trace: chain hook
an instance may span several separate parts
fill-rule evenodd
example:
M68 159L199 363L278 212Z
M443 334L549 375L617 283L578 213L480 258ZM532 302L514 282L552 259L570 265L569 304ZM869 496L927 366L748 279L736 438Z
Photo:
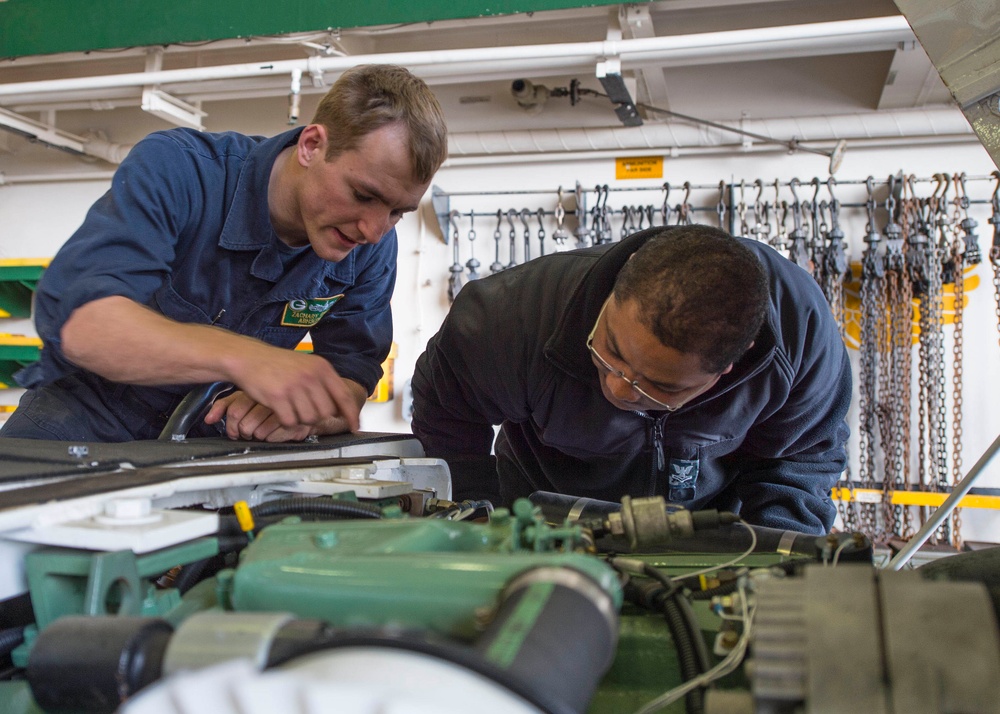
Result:
M793 198L793 204L797 204L801 205L799 197L796 190L801 184L797 177L792 177L789 182L789 189L792 194Z
M662 225L669 225L670 210L669 201L669 197L671 190L670 182L666 182L661 186L664 193L661 210L662 218Z
M720 180L719 185L719 199L716 207L716 211L718 216L720 228L724 230L726 229L726 220L725 222L726 211L725 194L726 184L724 180Z
M470 228L467 236L470 246L470 259L466 262L466 266L469 272L468 276L468 280L474 280L479 278L478 269L481 264L475 257L474 253L475 243L477 236L474 226L474 222L475 212L471 209L468 215L470 220Z
M509 239L509 261L507 267L510 268L517 265L515 256L516 230L514 223L514 218L519 217L518 211L513 208L509 208L506 215L509 227L508 237Z
M504 267L500 261L500 245L502 238L502 233L503 213L502 209L497 209L496 215L497 219L497 225L493 235L495 243L495 260L490 266L491 273L495 274L503 270Z

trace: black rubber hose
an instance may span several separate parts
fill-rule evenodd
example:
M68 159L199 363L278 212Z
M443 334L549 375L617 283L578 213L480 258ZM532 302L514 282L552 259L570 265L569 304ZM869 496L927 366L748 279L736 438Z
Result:
M177 589L180 594L184 594L200 581L209 563L215 556L193 562L183 566L173 582L173 587Z
M690 601L687 596L678 591L673 598L677 605L687 625L691 639L695 647L700 672L708 671L712 664L708 648Z
M711 665L707 647L689 605L686 601L679 585L657 569L647 564L643 570L652 580L639 583L631 579L626 586L626 595L630 600L643 607L660 611L664 614L676 650L682 681L686 682L706 671ZM704 714L704 692L702 688L698 688L686 695L686 709L689 714ZM686 613L681 601L688 606Z
M218 381L199 386L191 390L182 400L171 415L158 437L158 440L172 441L177 437L185 437L193 427L202 422L204 418L217 398L233 389L233 383Z
M10 655L14 649L24 642L24 626L0 630L0 657L5 657Z
M35 623L35 617L29 593L24 593L0 601L0 627L5 628L10 628Z
M698 660L698 653L687 624L677 601L679 596L676 590L673 594L664 596L662 604L662 610L676 648L682 680L686 683L702 673ZM685 696L687 714L704 714L704 691L700 688L696 688Z
M358 502L320 498L295 497L297 498L277 499L263 503L251 508L251 513L255 518L281 515L323 515L335 518L357 518L378 519L382 518L382 509L376 505Z

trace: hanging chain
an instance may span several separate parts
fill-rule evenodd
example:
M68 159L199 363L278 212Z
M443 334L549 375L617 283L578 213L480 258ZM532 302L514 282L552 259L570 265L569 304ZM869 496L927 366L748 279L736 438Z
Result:
M860 299L859 370L859 479L861 488L872 489L877 488L876 473L878 406L876 392L879 375L879 344L882 340L884 294L885 290L884 265L879 255L881 237L875 222L875 203L873 193L873 178L869 177L867 184L869 195L867 204L868 216L868 229L864 238L866 246L862 260ZM878 528L876 504L865 503L860 505L860 516L863 532L874 540L881 535ZM883 481L883 502L888 496L888 491Z
M913 328L913 303L912 286L906 271L905 254L907 238L910 228L910 218L904 201L900 212L902 224L896 223L897 203L895 197L895 177L890 177L890 189L886 204L888 222L884 230L886 241L886 270L888 305L888 346L887 375L882 384L886 392L885 402L891 423L883 440L886 457L886 480L892 480L894 490L910 490L910 431ZM897 504L892 510L893 531L905 539L912 531L909 508Z
M998 341L1000 341L1000 171L994 171L992 175L996 179L997 183L991 200L992 208L992 214L989 221L994 226L994 236L989 255L993 270L993 280L996 300L995 311L997 319Z
M954 294L953 371L952 388L953 392L952 415L952 486L958 485L962 478L963 395L964 271L965 265L976 265L982 260L975 228L979 224L968 215L969 200L965 188L965 174L956 174L953 178L956 191L954 220L953 260ZM952 515L953 536L952 543L957 548L961 548L961 509L956 508ZM963 233L960 237L958 227Z
M928 246L934 251L929 256L930 274L931 278L928 293L928 327L930 340L928 397L931 462L934 474L934 487L936 491L945 492L949 491L948 446L948 417L946 400L945 347L943 324L943 286L945 273L951 263L950 219L947 212L947 196L949 181L947 175L939 174L934 177L939 181L941 192L940 197L934 196L933 214L938 240L928 242ZM937 543L950 543L950 524L946 521L941 524L936 533Z

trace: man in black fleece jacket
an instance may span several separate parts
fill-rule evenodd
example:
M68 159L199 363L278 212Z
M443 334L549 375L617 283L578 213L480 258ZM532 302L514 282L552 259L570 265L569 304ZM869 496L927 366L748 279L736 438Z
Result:
M546 256L463 287L441 329L418 360L413 381L414 407L413 430L430 456L445 458L451 466L456 497L489 497L504 504L539 489L605 500L658 494L689 509L716 508L738 512L748 523L812 533L828 532L836 514L829 492L846 466L847 412L852 394L849 358L828 305L811 276L764 244L731 236L715 228L695 225L646 229L617 243Z

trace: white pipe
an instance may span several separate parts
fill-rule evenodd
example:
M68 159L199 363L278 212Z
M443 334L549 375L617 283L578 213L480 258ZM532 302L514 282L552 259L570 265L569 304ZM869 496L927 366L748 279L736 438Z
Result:
M87 137L83 149L86 155L98 158L113 164L120 164L131 150L134 144L121 144L110 142L105 139L98 137Z
M499 154L484 156L450 156L442 166L443 169L473 166L528 164L547 164L557 162L584 162L596 160L619 158L623 156L622 150L600 150L589 152L532 153L516 154ZM659 150L671 160L699 156L723 156L734 157L777 153L788 154L787 148L778 145L755 143L748 149L739 144L674 148ZM975 134L929 137L907 137L855 139L848 144L848 150L854 150L900 146L937 145L966 142L980 144ZM816 160L826 162L825 158L816 155Z
M45 183L58 183L74 181L111 181L115 171L95 171L93 172L66 172L46 174L30 174L8 175L0 172L0 187L24 184Z
M253 63L13 83L0 85L0 96L131 86L158 85L251 77L288 76L296 69L309 73L311 64L323 71L338 72L363 63L386 63L404 65L419 74L425 69L429 72L441 70L441 65L531 60L537 62L552 59L563 61L570 59L591 63L610 57L619 57L625 65L697 58L719 54L720 48L728 52L730 47L740 47L744 55L760 52L773 52L773 47L823 47L832 51L830 44L835 42L839 51L870 51L874 45L914 40L913 34L903 15L877 18L673 36L590 42L392 53Z
M731 143L737 134L703 126L672 122L661 124L647 123L637 127L587 128L457 133L449 134L449 155L453 157L566 152L589 152L607 150L664 150L672 147L717 146ZM956 108L948 107L931 110L919 109L830 116L751 120L731 126L785 142L792 140L811 144L828 141L901 137L974 135L964 115Z

